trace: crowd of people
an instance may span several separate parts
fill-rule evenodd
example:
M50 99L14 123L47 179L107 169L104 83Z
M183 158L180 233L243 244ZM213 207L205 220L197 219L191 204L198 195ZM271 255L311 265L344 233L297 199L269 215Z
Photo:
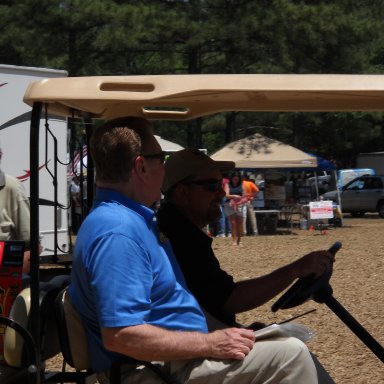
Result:
M222 200L221 209L221 214L217 222L208 224L213 228L209 232L217 237L232 237L233 245L241 245L241 237L245 235L257 235L258 233L256 218L254 212L256 199L262 198L262 193L259 189L254 180L251 180L248 174L233 170L230 172L223 172L222 186L226 194Z

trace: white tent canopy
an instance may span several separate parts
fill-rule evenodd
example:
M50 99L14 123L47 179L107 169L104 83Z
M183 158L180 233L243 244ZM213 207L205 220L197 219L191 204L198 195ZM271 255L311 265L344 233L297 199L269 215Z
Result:
M317 161L316 157L309 155L302 151L291 146L256 133L228 144L211 156L215 160L234 161L237 168L313 168L317 167Z
M178 144L164 139L159 136L155 135L156 140L157 140L160 145L162 150L165 151L169 152L178 151L183 149L183 147Z

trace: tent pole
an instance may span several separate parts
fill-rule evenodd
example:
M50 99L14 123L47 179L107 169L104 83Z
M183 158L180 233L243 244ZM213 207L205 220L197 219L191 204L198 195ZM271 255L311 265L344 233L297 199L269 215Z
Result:
M339 210L340 208L341 220L341 226L343 226L343 218L342 207L340 191L338 185L338 183L337 170L334 170L335 181L336 183L336 188L338 200Z
M319 194L318 181L318 177L316 169L315 172L315 180L316 196L316 200L319 201Z

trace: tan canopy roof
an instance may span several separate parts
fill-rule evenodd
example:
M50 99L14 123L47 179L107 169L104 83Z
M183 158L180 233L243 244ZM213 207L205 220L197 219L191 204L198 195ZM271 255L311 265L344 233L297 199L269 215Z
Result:
M213 160L230 161L234 161L237 168L313 168L317 167L317 161L316 157L309 155L302 151L279 141L269 138L259 134L252 135L228 144L211 156Z
M85 112L92 117L109 119L115 117L127 115L141 116L152 119L184 120L215 113L227 111L377 111L384 110L384 75L304 75L254 74L230 75L167 75L145 76L115 76L52 78L32 83L25 93L24 101L30 105L36 102L49 103L49 112L69 116L75 111Z

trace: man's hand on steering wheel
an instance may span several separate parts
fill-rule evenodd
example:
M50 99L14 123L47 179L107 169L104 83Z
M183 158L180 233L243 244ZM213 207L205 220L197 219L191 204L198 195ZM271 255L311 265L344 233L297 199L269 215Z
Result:
M329 282L333 269L334 256L341 247L341 242L337 242L332 245L328 251L313 252L305 256L297 261L301 269L299 278L272 306L272 311L274 312L281 308L283 309L290 308L303 304L308 299L313 298L319 302L323 302L327 296L332 294L332 289L329 284ZM312 256L318 254L319 260L313 259L318 256ZM312 267L312 273L310 270Z
M327 269L332 268L333 263L335 259L335 255L328 251L323 250L321 251L315 251L308 254L299 259L292 263L293 268L296 273L296 277L299 278L305 277L311 275L315 278L320 277Z

